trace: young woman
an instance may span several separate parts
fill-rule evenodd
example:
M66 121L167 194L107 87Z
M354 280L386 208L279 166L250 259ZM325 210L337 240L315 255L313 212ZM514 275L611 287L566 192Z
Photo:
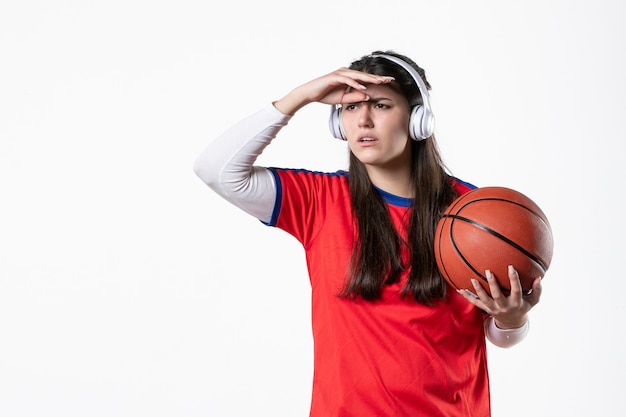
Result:
M521 341L528 331L528 311L540 300L540 276L534 282L532 293L523 296L517 272L510 267L511 293L505 297L487 270L492 297L478 285L471 291L453 291L438 272L433 250L434 233L439 217L456 196L475 188L445 172L432 131L432 120L424 71L408 58L392 51L376 51L345 67L296 87L282 98L233 126L210 144L195 161L194 172L218 194L265 223L282 229L299 239L305 250L312 292L312 322L314 341L314 371L310 417L424 416L490 416L490 400L485 338L500 347L509 347ZM254 165L255 160L301 107L316 102L332 106L331 127L334 135L347 141L350 152L349 171L323 173L297 169L266 168Z

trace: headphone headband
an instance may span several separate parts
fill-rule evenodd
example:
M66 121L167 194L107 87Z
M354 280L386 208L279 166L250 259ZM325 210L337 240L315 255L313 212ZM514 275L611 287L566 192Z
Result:
M394 56L385 54L373 54L368 57L375 58L382 58L386 59L395 63L401 67L411 75L415 82L419 90L422 97L423 105L428 111L431 111L431 107L429 98L429 93L426 85L422 78L413 66L409 65L406 61Z

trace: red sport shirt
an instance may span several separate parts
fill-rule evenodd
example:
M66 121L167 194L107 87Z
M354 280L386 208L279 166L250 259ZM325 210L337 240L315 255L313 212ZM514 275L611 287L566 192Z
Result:
M337 297L343 285L354 241L353 218L349 194L347 172L327 173L272 168L278 191L275 209L269 224L285 230L300 241L305 250L312 291L312 326L314 341L314 373L310 417L367 417L374 416L395 417L440 416L451 417L490 416L490 401L486 349L482 313L450 288L446 298L432 306L421 305L409 298L400 298L408 275L403 275L400 282L385 287L381 300L370 302L361 299L353 300ZM407 235L403 223L412 200L381 192L394 223L403 237ZM456 189L461 195L474 187L451 177ZM409 255L406 250L402 255L406 261Z

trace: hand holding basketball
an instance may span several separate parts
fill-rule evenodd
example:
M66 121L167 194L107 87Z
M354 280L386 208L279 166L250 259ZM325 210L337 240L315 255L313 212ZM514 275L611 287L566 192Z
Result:
M521 327L527 320L527 312L539 302L541 295L541 276L533 280L532 289L528 295L524 296L518 272L511 266L508 267L508 277L510 284L510 294L507 296L503 293L497 280L490 270L485 271L485 275L489 285L490 294L475 280L471 280L475 293L465 290L457 290L460 294L477 307L484 311L495 319L497 327L503 329L512 329Z

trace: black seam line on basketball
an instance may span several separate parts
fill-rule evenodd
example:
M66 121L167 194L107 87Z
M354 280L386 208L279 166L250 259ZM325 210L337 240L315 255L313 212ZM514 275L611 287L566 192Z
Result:
M490 234L499 238L506 242L520 251L537 264L542 270L544 274L547 268L545 266L537 257L532 254L515 242L511 240L505 236L477 222L467 218L461 216L450 214L445 214L441 217L446 217L469 223L485 231Z
M538 213L525 205L515 201L504 198L490 197L483 197L485 198L475 199L468 202L464 202L456 211L458 213L468 206L475 203L479 202L488 201L501 201L516 205L526 210L531 213L535 216L543 223L548 227L550 227L549 225L540 213Z
M444 233L444 229L442 227L439 231L439 237L440 237L438 245L438 251L439 255L438 258L440 262L441 267L443 268L443 272L445 276L449 278L457 289L461 289L454 279L448 271L445 263L443 259L441 248L441 237ZM453 236L450 236L450 240L457 254L467 265L467 261L463 257L463 255L459 251L455 244ZM471 264L467 266L471 268Z
M450 235L450 241L453 245L454 249L459 257L468 268L474 273L477 278L479 278L486 283L490 284L485 275L476 269L461 252L457 244L452 232L454 221L456 220L456 216L452 215L445 215L442 217L448 217L452 219L449 229ZM498 286L502 292L506 295L510 295L510 290L504 287L498 283Z

